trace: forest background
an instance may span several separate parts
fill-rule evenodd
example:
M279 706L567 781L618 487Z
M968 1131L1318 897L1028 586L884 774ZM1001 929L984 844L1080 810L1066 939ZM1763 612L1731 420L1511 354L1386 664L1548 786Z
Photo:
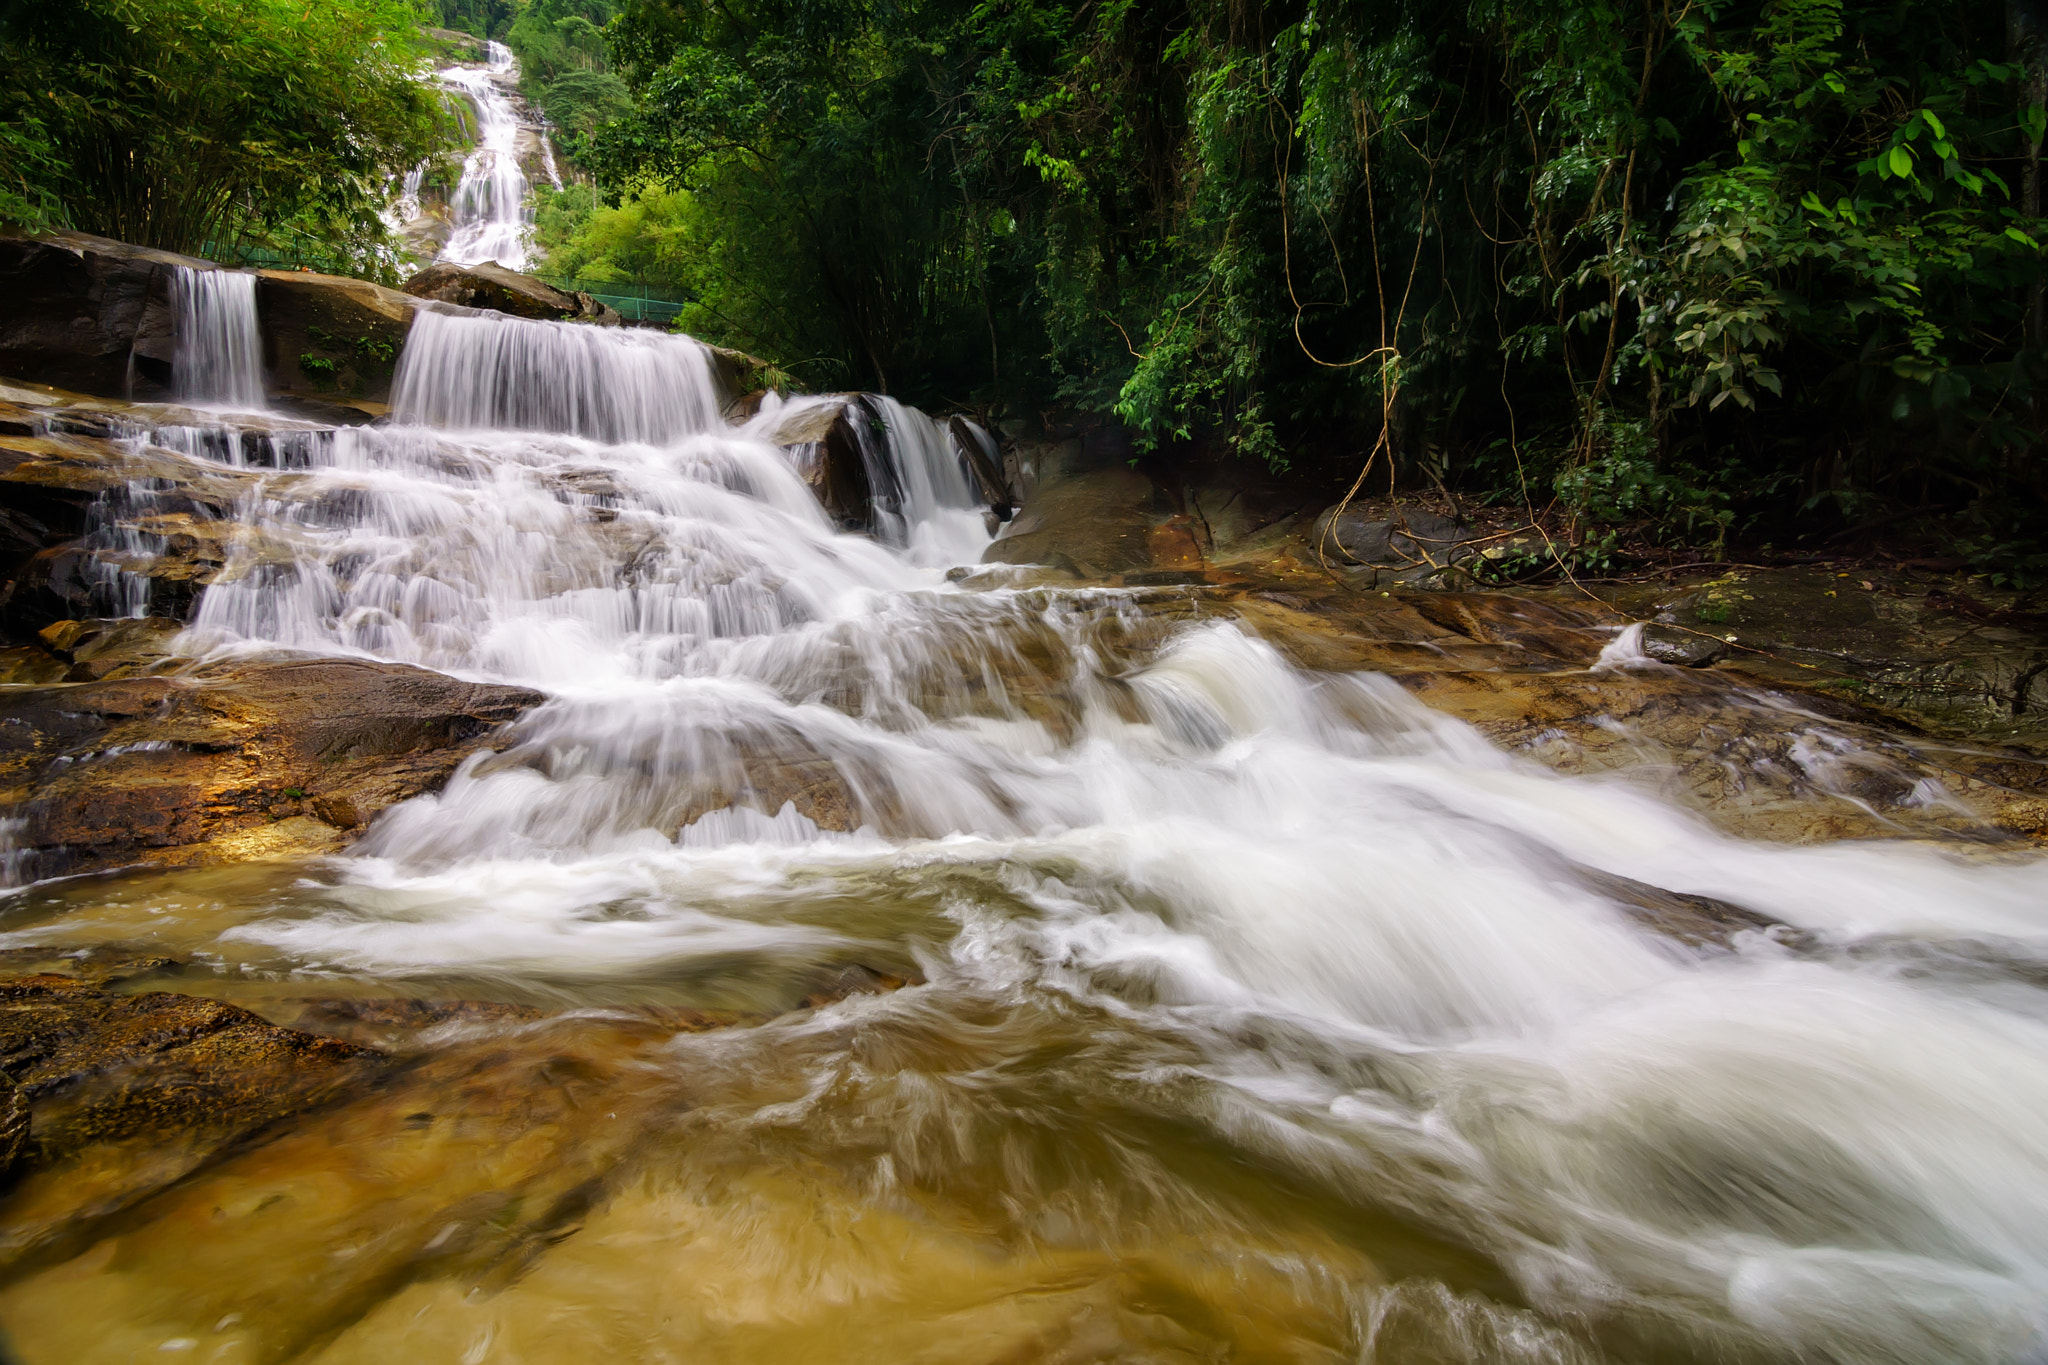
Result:
M664 285L689 299L679 327L768 357L812 388L877 388L934 408L1114 417L1155 463L1238 457L1311 483L1398 482L1554 510L1588 567L1658 542L1722 554L1733 544L1826 540L1878 526L1915 530L2008 582L2048 579L2042 204L2043 18L2035 0L1371 0L1176 0L322 0L81 0L65 7L3 0L0 47L19 80L0 101L0 216L157 241L295 240L375 271L391 248L376 214L396 173L434 151L447 122L419 82L422 22L506 41L580 179L536 205L547 275ZM169 200L202 199L189 172L138 192L144 169L238 162L173 232Z

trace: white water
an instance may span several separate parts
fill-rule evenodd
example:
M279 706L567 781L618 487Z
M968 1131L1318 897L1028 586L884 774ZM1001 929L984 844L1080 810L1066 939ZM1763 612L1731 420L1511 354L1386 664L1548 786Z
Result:
M291 965L368 974L578 983L663 978L890 944L921 957L931 981L857 1015L871 1041L953 1030L990 1048L1015 1021L1017 1056L912 1073L886 1043L806 1064L801 1034L764 1030L760 1066L817 1065L808 1100L772 1122L803 1127L818 1160L883 1142L872 1197L916 1202L923 1173L1008 1141L994 1115L1037 1113L1085 1092L1090 1130L1160 1122L1200 1136L1256 1180L1293 1183L1330 1207L1389 1210L1499 1264L1521 1297L1556 1324L1649 1323L1687 1359L2038 1360L2048 1291L2048 1012L2036 981L2048 957L2048 869L2037 856L1975 857L1920 843L1769 847L1728 838L1630 784L1563 778L1505 755L1379 677L1305 675L1227 619L1168 625L1123 591L965 592L940 574L987 543L964 478L929 421L883 399L877 539L838 535L763 431L722 428L704 358L683 338L422 313L398 383L398 427L340 432L312 470L274 478L244 514L305 548L294 566L235 566L203 599L189 647L352 652L543 688L551 697L438 793L388 812L315 899L230 935ZM1751 932L1729 953L1699 955L1637 927L1583 869L1731 901L1816 935L1814 949ZM1050 1242L1113 1239L1054 1179L1012 1162L987 1194ZM824 831L786 794L791 764L842 783L854 833ZM1192 1208L1223 1196L1143 1163L1129 1147L1128 1193ZM1085 1067L1024 1066L1026 1049L1078 1036L1104 1041ZM825 1093L869 1095L857 1118L829 1119ZM1604 664L1641 665L1631 637Z
M261 410L265 405L255 275L234 271L179 267L173 269L172 296L176 338L175 389L181 400L245 410Z
M459 264L497 263L518 272L528 261L531 217L525 201L530 186L518 163L518 140L524 127L503 87L516 81L516 62L510 50L496 41L486 43L487 68L451 67L438 72L438 80L465 93L473 100L477 115L477 140L465 161L452 205L452 232L438 259Z

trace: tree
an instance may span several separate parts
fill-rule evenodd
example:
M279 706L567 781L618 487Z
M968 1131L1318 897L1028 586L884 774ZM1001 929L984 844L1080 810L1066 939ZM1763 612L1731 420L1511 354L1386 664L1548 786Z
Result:
M43 220L146 245L194 253L230 251L239 244L311 241L358 270L373 269L387 241L379 215L393 178L437 148L444 127L438 99L420 80L419 15L402 0L131 0L5 0L0 10L0 55L11 75L0 105L15 150L27 142L40 159L13 165L17 198Z

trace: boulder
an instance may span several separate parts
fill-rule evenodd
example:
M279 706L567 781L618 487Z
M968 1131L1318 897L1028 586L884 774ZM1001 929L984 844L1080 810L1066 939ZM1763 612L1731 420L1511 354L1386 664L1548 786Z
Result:
M439 786L462 760L487 744L498 727L543 699L531 689L466 682L420 668L356 660L306 658L241 662L185 674L11 689L0 695L0 803L22 819L15 850L30 878L139 863L174 866L277 853L325 852L340 847L384 808Z
M768 362L740 351L718 346L707 346L714 377L725 401L725 417L737 424L743 424L757 413L767 393L787 384L787 377L781 374Z
M787 451L791 460L822 506L841 526L854 530L870 525L870 484L857 424L874 421L873 413L857 394L838 394L791 405L767 438Z
M1057 568L1085 578L1108 578L1131 573L1199 574L1202 564L1201 550L1184 524L1176 524L1170 505L1150 479L1127 467L1115 466L1071 474L1038 484L1000 537L983 554L982 563L1036 564Z
M333 407L348 407L369 418L387 413L394 374L417 306L409 295L365 281L300 271L267 270L258 272L258 308L265 352L264 361L273 395ZM325 418L334 414L319 409L305 415Z
M1318 517L1310 536L1310 550L1333 563L1371 567L1394 582L1419 582L1440 576L1446 568L1472 557L1475 551L1466 544L1475 533L1447 517L1416 507L1396 507L1389 514L1354 504L1343 508L1332 506Z
M173 334L169 281L176 266L215 269L213 262L82 234L56 233L34 238L0 238L0 374L94 394L143 398L167 396L170 390Z
M516 273L496 264L458 265L443 262L432 265L407 280L403 289L410 295L471 308L488 309L524 319L587 321L603 326L620 326L620 314L587 293L564 291L536 278Z

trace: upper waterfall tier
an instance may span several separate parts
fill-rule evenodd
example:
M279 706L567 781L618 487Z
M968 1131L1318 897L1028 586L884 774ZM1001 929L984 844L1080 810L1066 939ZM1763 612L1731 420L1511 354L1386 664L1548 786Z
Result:
M394 416L402 423L462 430L499 429L564 433L612 443L664 443L719 425L721 400L705 348L689 338L643 330L512 319L493 313L445 313L423 307L415 318L394 383Z
M442 70L437 79L471 97L477 113L477 138L467 159L452 203L453 231L438 259L464 265L495 261L517 271L524 269L530 259L527 240L531 218L525 202L530 185L519 164L519 140L523 131L545 139L545 131L523 122L502 86L517 79L517 63L509 49L495 41L487 43L488 67L484 70L456 66Z

